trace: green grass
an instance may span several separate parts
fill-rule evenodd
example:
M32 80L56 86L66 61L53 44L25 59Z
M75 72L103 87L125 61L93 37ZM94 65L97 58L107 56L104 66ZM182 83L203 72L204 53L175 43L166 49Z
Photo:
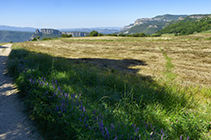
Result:
M200 104L196 97L198 95L211 98L211 89L205 88L201 89L194 87L181 87L176 84L165 83L161 85L156 81L152 80L148 80L140 75L124 73L120 71L111 69L104 69L98 66L86 63L78 63L78 61L74 60L51 56L51 55L33 52L21 48L14 45L7 64L8 71L15 79L15 81L20 91L20 96L24 98L25 103L27 103L31 118L35 119L38 127L41 131L45 139L128 139L132 138L141 139L181 139L181 137L184 139L209 139L208 135L211 130L211 116L210 111L211 107L209 102L205 103L205 106ZM166 59L166 75L171 74L174 66L165 52L162 53Z

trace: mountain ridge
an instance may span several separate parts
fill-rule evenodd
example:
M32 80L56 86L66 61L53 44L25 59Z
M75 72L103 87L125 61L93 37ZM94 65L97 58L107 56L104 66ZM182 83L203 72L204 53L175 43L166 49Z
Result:
M95 27L91 28L77 28L57 29L56 30L67 32L76 32L74 31L83 32L90 32L94 30L95 30L101 33L108 34L116 32L120 32L118 31L122 28L120 27ZM10 26L4 25L0 25L0 30L5 31L16 31L29 32L33 32L37 29L41 30L42 29L44 28L25 27L20 27Z
M140 18L136 20L135 21L135 22L129 25L125 26L122 28L120 30L121 33L131 34L139 32L143 32L149 34L155 33L157 31L163 28L166 24L167 23L174 20L177 20L182 17L184 18L188 16L189 15L176 15L167 14L163 15L159 15L152 18ZM146 30L148 29L149 31ZM150 30L151 28L151 32ZM134 28L136 29L133 29Z

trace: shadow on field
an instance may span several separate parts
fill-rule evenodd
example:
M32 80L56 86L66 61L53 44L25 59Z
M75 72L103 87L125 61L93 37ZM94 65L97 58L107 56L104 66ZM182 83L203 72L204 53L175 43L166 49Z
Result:
M42 77L47 77L51 81L57 80L61 88L65 93L76 94L82 93L82 95L90 104L95 103L101 104L101 99L105 97L110 97L103 101L112 107L114 107L118 103L122 105L122 109L126 111L133 116L134 124L141 124L142 121L147 121L152 123L160 128L164 128L165 124L160 118L159 112L156 111L157 108L156 105L159 105L160 109L169 112L174 112L179 103L179 108L185 108L188 104L188 99L182 96L176 94L172 94L172 91L162 86L150 77L144 76L136 73L141 69L132 69L131 66L139 66L137 65L147 66L147 63L140 60L130 59L119 60L95 58L87 58L75 59L58 57L54 57L50 55L28 51L23 49L18 49L16 50L12 50L10 57L11 64L14 65L10 70L11 74L12 74L18 77L19 73L27 69L37 69ZM113 116L109 116L108 120L114 120L117 119ZM132 102L139 105L138 109L132 104L130 104ZM127 100L122 100L125 93L125 99L133 100L131 102ZM107 72L111 68L111 73ZM132 77L128 76L132 72ZM131 97L130 93L134 93ZM57 129L61 132L63 130ZM120 72L123 71L123 74ZM127 104L131 105L126 106ZM142 118L143 120L139 119Z
M132 59L127 59L119 60L109 59L93 58L81 58L79 59L69 59L67 60L74 61L74 63L88 63L96 65L101 67L104 68L114 69L119 70L125 72L136 73L141 69L135 69L130 67L142 65L145 66L147 65L146 62L140 60Z

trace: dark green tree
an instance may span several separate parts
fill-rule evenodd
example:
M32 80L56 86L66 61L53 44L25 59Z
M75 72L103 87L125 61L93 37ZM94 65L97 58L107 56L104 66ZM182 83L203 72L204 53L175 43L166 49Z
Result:
M66 35L68 34L62 34L61 37L66 38L72 37L72 34Z
M146 37L146 34L142 32L142 33L139 34L139 37Z
M124 37L126 36L126 34L120 33L119 36Z
M94 30L91 32L90 32L89 36L93 36L91 37L95 36L98 36L98 32Z
M39 40L40 38L40 36L37 36L36 39Z
M135 33L134 35L133 33L133 37L139 37L139 33Z
M30 41L37 41L37 38L34 38Z
M98 36L104 36L104 34L100 33L99 32Z

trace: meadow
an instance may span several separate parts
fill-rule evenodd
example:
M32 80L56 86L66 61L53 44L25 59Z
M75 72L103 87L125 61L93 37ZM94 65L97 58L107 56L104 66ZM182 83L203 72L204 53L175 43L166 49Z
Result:
M210 139L211 127L211 75L210 71L211 65L211 34L207 33L184 36L171 36L135 38L136 37L105 37L62 38L52 40L17 43L13 45L13 49L9 57L7 68L9 73L13 76L20 91L20 95L26 103L31 118L35 120L40 131L46 139L156 139Z

